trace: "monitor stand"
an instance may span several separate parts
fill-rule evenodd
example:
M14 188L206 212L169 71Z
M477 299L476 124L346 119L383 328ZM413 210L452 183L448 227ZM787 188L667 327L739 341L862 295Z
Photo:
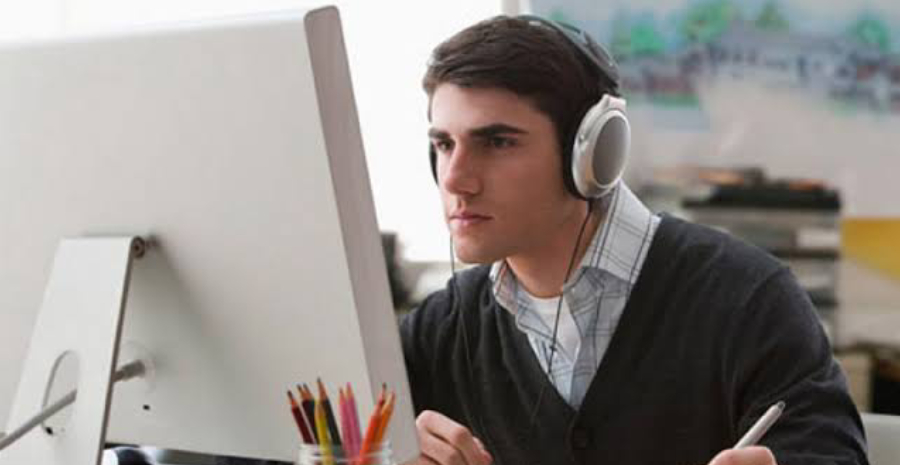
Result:
M0 465L53 464L100 465L102 459L123 318L132 261L143 254L145 243L138 237L93 237L62 240L58 247L9 418L6 440L48 406L60 403L58 399L48 399L54 372L65 354L74 354L78 363L77 399L72 406L66 428L48 433L46 428L39 428L21 436L0 453ZM74 392L65 397L76 398Z

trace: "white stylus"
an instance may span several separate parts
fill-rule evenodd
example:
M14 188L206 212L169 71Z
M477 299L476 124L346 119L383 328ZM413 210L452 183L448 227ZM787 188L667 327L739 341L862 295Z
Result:
M780 401L771 406L736 444L733 448L738 449L750 446L755 445L778 419L782 413L785 407L784 401Z

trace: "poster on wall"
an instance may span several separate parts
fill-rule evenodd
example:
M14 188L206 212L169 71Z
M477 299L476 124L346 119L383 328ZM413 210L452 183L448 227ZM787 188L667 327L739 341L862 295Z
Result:
M666 116L660 119L675 124L693 120L702 125L704 115L702 86L724 82L754 83L766 88L775 88L804 94L825 104L829 111L840 113L865 113L900 115L900 3L895 0L880 2L795 0L531 0L531 9L536 14L580 27L608 47L620 65L624 92L630 103Z

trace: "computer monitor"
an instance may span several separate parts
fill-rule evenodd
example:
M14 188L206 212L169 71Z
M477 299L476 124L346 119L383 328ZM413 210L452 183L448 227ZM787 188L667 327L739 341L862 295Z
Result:
M152 377L115 386L106 441L233 456L295 460L299 436L287 406L286 389L321 377L335 394L339 382L354 385L364 421L383 382L397 392L398 401L389 435L397 460L417 454L414 418L380 242L338 13L333 7L172 25L0 46L0 414L5 425L55 251L62 237L132 235L150 238L154 246L132 267L121 346L143 348L155 365Z

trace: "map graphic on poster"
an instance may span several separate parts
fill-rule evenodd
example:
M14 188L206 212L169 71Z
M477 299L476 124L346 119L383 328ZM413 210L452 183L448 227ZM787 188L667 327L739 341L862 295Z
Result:
M700 108L699 87L706 82L755 82L767 88L772 87L804 93L827 102L836 111L858 111L900 114L900 3L884 1L879 8L878 2L824 2L809 0L706 0L702 1L552 0L531 0L532 10L538 15L571 24L583 29L609 48L620 65L624 91L630 103L685 109ZM826 3L843 3L837 6Z

